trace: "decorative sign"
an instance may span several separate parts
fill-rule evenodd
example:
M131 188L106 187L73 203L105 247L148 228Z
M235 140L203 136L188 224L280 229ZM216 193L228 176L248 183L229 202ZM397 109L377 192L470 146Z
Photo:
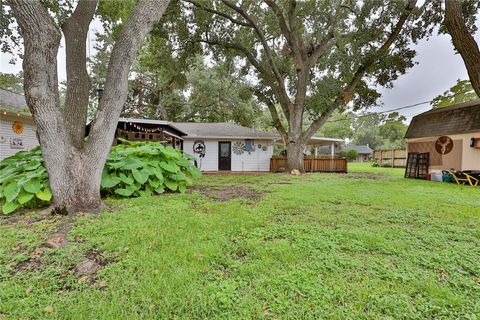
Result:
M19 121L15 121L12 125L12 130L17 134L22 134L24 131L24 125L23 123Z
M445 155L451 152L453 148L453 142L451 138L447 136L442 136L438 138L435 144L435 149L439 154L444 155Z
M244 143L240 141L237 141L233 143L232 149L234 154L238 155L242 155L244 153L245 149L245 145Z
M11 149L24 149L24 147L22 139L18 138L11 138L10 141L10 145Z
M193 151L194 153L199 155L199 158L204 158L205 156L206 148L205 144L203 140L195 140L193 146Z

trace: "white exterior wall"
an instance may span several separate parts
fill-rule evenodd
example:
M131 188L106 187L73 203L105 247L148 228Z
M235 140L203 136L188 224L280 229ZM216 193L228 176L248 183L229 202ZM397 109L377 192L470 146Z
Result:
M197 139L187 139L185 136L184 138L183 148L184 152L197 158L197 162L200 170L203 171L218 171L218 140L208 140L199 138ZM205 145L205 157L201 160L198 155L193 152L193 145L195 140L200 140L204 141Z
M255 151L249 152L251 153L245 151L242 155L237 155L232 152L232 163L231 167L232 171L270 171L270 160L273 154L273 142L266 140L254 140ZM258 147L259 144L267 146L267 150L265 151ZM245 141L243 140L232 140L232 146L235 141Z
M0 138L4 136L5 140L3 143L0 139L0 160L10 156L20 151L23 151L31 149L39 144L36 135L35 125L31 119L26 119L23 117L19 117L0 114ZM13 131L12 126L15 121L21 121L24 125L24 130L22 134L18 134ZM23 149L11 149L11 139L17 138L22 140L23 145Z
M269 140L254 140L255 147L255 151L249 153L245 151L242 155L237 155L231 151L231 171L270 171L270 160L273 154L273 141ZM230 139L212 140L201 138L192 138L184 137L184 152L197 158L198 167L203 171L218 171L218 157L219 141L230 141L232 146L235 141L244 141L244 139L238 139L232 140ZM206 149L205 152L205 156L202 160L193 151L193 145L195 140L200 140L204 141ZM268 150L264 151L258 148L258 144L266 145Z

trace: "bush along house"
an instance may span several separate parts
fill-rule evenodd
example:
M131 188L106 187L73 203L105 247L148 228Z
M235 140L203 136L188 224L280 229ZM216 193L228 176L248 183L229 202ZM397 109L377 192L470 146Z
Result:
M473 171L480 170L480 100L469 102L442 108L433 109L413 117L406 134L408 155L407 164L407 171L411 171L414 178L423 178L429 173L434 173L449 170ZM417 171L416 177L413 172Z
M23 95L6 90L0 88L0 160L1 160L14 154L19 151L28 150L39 144L38 143L36 132L36 128L27 106Z

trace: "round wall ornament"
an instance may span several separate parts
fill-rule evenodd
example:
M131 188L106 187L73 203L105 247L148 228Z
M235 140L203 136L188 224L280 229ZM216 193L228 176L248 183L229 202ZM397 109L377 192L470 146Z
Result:
M245 145L244 143L240 141L237 141L233 143L232 149L234 154L239 155L243 154L245 149Z
M6 137L2 135L1 137L0 135L0 143L4 143L6 141Z
M453 148L453 142L451 138L447 136L440 136L436 141L435 146L435 150L440 154L445 155L451 152Z
M15 121L12 125L12 130L17 134L22 134L24 130L24 125L23 123L19 121Z

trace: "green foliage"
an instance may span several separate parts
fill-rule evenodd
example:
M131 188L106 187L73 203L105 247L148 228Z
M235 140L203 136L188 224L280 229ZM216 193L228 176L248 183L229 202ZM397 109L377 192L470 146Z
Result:
M352 149L350 150L348 150L346 154L348 159L351 160L353 160L357 158L358 154L358 152L356 150Z
M359 145L369 145L373 150L381 148L387 149L394 148L401 148L405 147L405 141L404 137L408 126L403 122L407 119L402 115L396 112L394 112L387 115L371 113L363 113L354 120L352 124L353 128L353 143Z
M432 100L432 104L434 108L440 108L461 103L475 100L479 98L475 92L469 80L457 80L456 84L448 90L443 93L444 94L439 95Z
M0 203L2 203L2 213L8 214L21 207L33 207L45 205L51 200L52 195L49 187L49 183L40 148L36 147L30 151L21 151L12 156L5 159L0 162Z
M7 73L1 73L0 71L0 88L23 94L23 74L21 71L18 75Z
M169 146L166 147L159 143L147 142L125 142L127 143L113 147L107 159L101 182L101 191L103 196L118 197L125 197L140 196L163 193L165 190L185 192L188 185L192 184L193 180L200 176L200 172L191 162L191 157ZM47 205L52 200L52 193L49 186L49 182L40 148L36 147L30 151L22 151L0 162L0 201L3 213L8 214L22 207L30 208Z

